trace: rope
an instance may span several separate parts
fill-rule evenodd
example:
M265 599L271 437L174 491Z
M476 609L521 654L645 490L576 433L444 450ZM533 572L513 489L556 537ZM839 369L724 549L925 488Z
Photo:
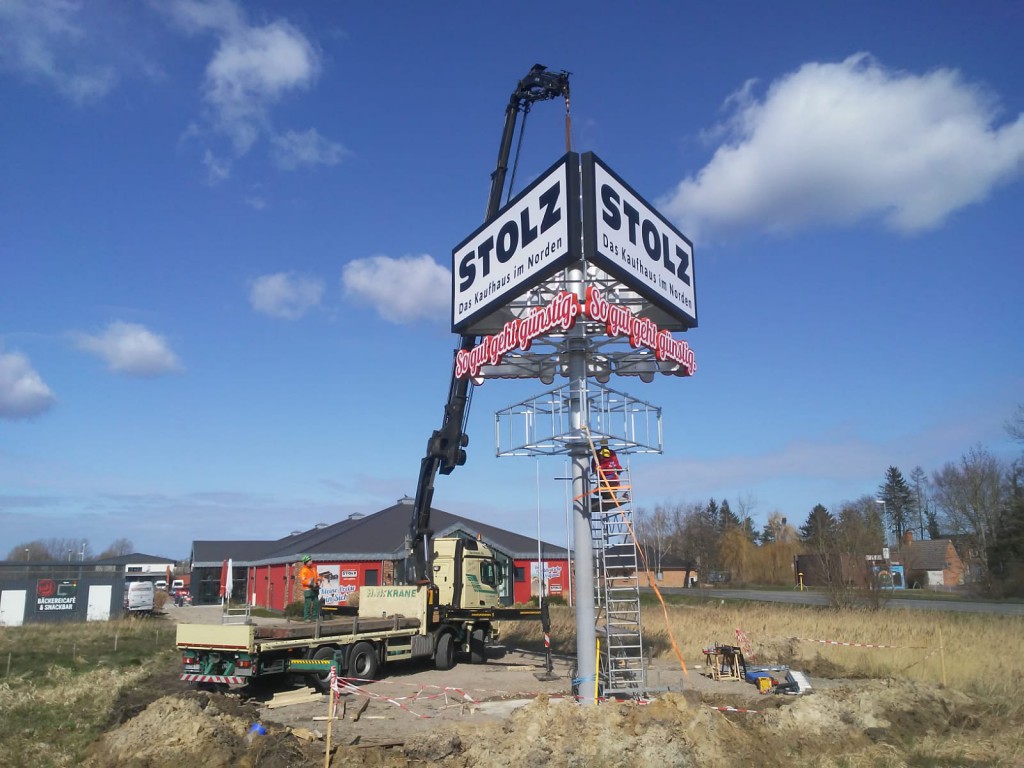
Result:
M656 579L652 577L652 573L644 549L639 545L633 525L623 514L622 518L636 550L639 554L649 583L652 587L661 605L666 631L685 677L689 679L688 669L672 629L664 598L656 583ZM597 452L588 426L583 425L594 461L600 480L610 488L605 477L605 472L597 460ZM616 494L610 494L616 507L621 513L622 507Z

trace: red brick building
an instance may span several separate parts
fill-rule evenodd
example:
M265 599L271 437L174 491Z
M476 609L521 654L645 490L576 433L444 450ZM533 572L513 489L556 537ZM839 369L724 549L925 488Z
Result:
M904 565L907 587L918 586L928 589L940 589L963 585L966 569L951 540L945 539L914 541L912 531L906 531L900 551L900 558Z
M194 541L192 549L192 595L196 603L219 602L221 574L227 560L231 562L232 600L281 611L288 604L302 599L297 577L300 557L309 553L322 578L321 597L329 604L344 604L359 587L398 583L405 566L405 539L412 513L412 499L406 497L391 507L368 515L355 515L334 524L322 524L275 541ZM431 518L435 537L461 537L478 539L494 551L503 579L498 589L504 604L525 603L541 588L537 540L433 508ZM541 541L539 551L545 565L543 582L547 594L569 596L569 566L567 549Z

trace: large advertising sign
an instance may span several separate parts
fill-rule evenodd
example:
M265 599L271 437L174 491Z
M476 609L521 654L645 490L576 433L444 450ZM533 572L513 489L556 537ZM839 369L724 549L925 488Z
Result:
M341 570L339 564L318 566L317 572L321 580L319 596L327 606L335 606L347 604L350 595L357 590L356 582L358 574L355 569L349 569Z
M506 353L518 348L527 351L537 338L554 330L568 331L580 316L603 324L609 337L628 336L630 344L634 349L643 347L653 352L657 361L669 361L679 364L686 375L693 375L697 368L694 353L686 341L674 338L670 332L659 327L649 319L635 316L627 306L609 303L595 286L588 286L582 307L574 294L564 291L556 295L547 306L535 308L525 319L514 319L506 323L500 333L482 337L480 343L471 349L457 350L454 373L457 378L478 378L482 366L499 364Z
M36 590L36 612L64 611L74 611L77 603L77 580L38 579Z
M583 185L584 249L588 260L650 301L680 323L679 330L697 327L697 320L692 243L592 153L582 155Z
M579 195L578 154L568 153L515 198L490 222L482 226L454 249L452 268L453 278L452 331L458 333L470 331L473 325L487 317L579 256L580 246L578 205Z

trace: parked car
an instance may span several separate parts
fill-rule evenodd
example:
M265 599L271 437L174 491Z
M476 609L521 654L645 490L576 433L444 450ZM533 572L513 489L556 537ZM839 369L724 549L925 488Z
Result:
M160 590L167 591L167 581L163 579L159 579L154 582L154 588Z

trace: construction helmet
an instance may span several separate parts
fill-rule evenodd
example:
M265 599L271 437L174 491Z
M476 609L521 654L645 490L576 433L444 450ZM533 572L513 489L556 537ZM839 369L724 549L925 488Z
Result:
M311 562L311 556L307 554L306 554L301 557L303 563L307 563Z

